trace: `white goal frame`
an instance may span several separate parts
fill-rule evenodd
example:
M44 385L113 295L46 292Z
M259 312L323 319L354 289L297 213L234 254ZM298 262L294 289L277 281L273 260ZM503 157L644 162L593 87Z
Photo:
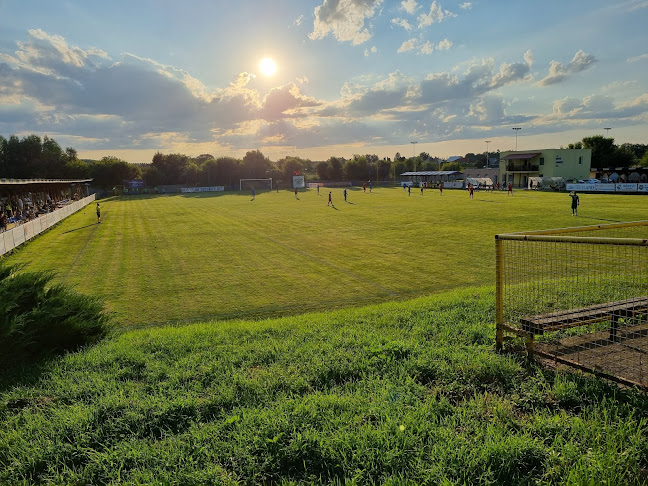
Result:
M246 179L240 179L240 185L239 190L242 191L242 185L244 182L253 181L269 181L270 183L270 190L272 190L273 186L272 182L272 178L248 178Z

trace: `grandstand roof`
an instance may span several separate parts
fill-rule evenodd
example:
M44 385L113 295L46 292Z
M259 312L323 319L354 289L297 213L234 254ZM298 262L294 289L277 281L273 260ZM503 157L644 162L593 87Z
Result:
M94 179L75 179L71 180L63 179L0 179L0 185L14 185L37 184L59 184L63 183L67 184L78 183L89 183Z
M452 175L461 174L461 172L457 171L414 171L410 172L401 173L400 176L439 176Z

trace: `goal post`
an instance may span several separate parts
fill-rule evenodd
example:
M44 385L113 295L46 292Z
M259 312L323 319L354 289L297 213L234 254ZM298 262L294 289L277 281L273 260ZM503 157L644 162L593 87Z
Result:
M240 179L240 186L239 190L241 191L245 189L250 189L254 188L255 190L260 189L267 189L272 190L273 187L272 182L272 178L249 178L247 179Z

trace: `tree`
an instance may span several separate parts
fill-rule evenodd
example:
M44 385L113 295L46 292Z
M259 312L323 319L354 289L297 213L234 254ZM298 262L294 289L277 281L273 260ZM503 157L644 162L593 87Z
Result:
M344 159L336 157L330 157L328 161L329 167L328 175L330 180L337 181L342 181L344 173L343 169L344 165Z
M265 178L267 172L270 168L270 160L264 156L261 151L257 150L247 152L242 161L242 166L245 178Z
M648 151L646 151L638 164L642 167L648 167Z
M316 169L318 176L318 178L324 180L328 180L329 178L329 163L325 161L321 161L317 163Z

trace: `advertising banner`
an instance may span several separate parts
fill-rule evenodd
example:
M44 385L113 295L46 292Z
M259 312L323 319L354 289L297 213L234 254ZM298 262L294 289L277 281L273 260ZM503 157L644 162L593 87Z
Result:
M293 188L305 188L305 177L303 176L293 176Z
M617 183L616 186L616 191L619 192L637 192L637 186L639 186L635 183Z
M638 188L637 187L638 192L648 192L648 183L641 183L637 184Z
M223 191L225 190L224 186L210 186L208 187L197 187L181 188L181 192L184 193L189 193L210 192L218 192Z

